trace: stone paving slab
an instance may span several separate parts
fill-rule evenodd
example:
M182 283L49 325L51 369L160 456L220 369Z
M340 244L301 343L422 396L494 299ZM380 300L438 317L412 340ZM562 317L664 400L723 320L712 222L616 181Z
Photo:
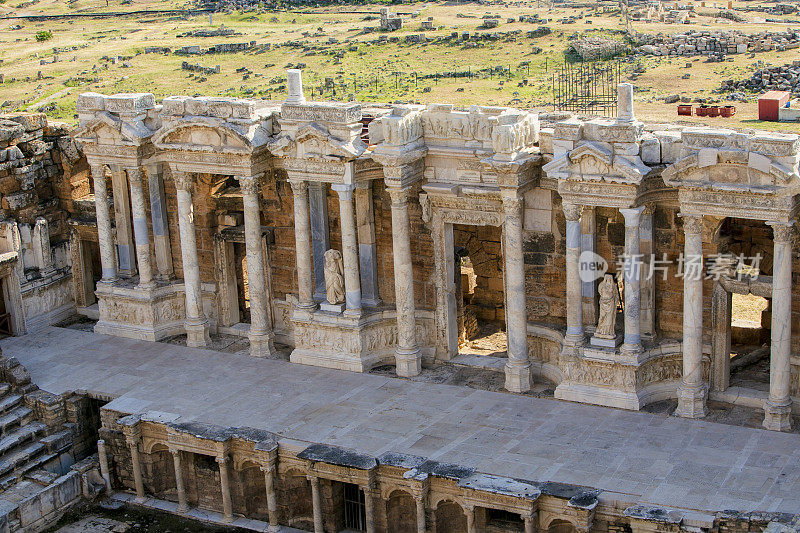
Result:
M714 512L722 510L800 512L800 436L707 422L452 386L409 381L368 374L359 374L167 344L132 340L67 329L51 327L30 335L0 340L4 355L17 357L42 389L57 394L77 389L118 399L108 406L126 410L153 410L180 414L184 421L194 420L224 426L248 426L271 431L288 438L347 447L376 457L386 451L415 454L475 468L482 472L537 481L554 481L584 485L618 493L614 498L655 505Z

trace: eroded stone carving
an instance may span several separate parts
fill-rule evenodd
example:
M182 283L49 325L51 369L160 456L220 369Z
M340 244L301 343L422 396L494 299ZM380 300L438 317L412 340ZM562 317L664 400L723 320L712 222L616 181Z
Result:
M324 253L325 263L325 274L326 296L329 304L335 305L344 303L346 296L344 284L344 274L342 254L338 250L330 249Z

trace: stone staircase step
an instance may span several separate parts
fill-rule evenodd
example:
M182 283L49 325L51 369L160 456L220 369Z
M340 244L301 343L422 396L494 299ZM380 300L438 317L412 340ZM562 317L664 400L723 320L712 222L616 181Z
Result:
M4 476L21 467L35 458L45 450L46 446L40 442L33 442L5 457L0 462L0 475Z
M10 392L11 388L10 384L6 383L0 383L0 397L4 396L9 392Z
M47 426L39 422L32 422L17 429L0 439L0 456L4 456L15 448L29 441L34 440L45 433Z
M20 405L4 415L0 416L0 437L7 435L12 430L17 427L24 425L32 413L32 410L23 405Z
M10 410L14 408L22 402L22 396L18 394L13 394L3 397L0 401L0 414L4 414Z
M48 453L58 453L71 446L73 442L73 431L70 429L66 429L46 436L40 439L41 443L45 444Z

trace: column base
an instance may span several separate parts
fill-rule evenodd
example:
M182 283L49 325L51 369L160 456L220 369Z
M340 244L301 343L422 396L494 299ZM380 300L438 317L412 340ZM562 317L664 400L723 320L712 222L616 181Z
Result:
M507 363L505 367L505 387L508 391L513 392L520 393L529 391L531 387L531 368L530 361L522 364L513 364Z
M157 283L154 279L149 282L144 284L137 284L136 288L142 291L149 291L157 287Z
M180 513L184 514L188 513L189 509L188 505L184 506L180 506L180 504L177 508L177 512Z
M707 412L706 402L707 392L707 388L704 384L698 387L689 387L682 383L678 388L678 405L674 413L675 416L687 418L702 418L706 416Z
M787 431L791 430L792 421L791 418L791 400L785 403L777 404L767 400L764 405L765 418L762 425L765 429L777 431Z
M257 333L250 332L248 336L250 344L250 355L254 357L269 358L277 358L277 353L274 346L274 333L271 332Z
M187 336L187 347L202 347L207 346L210 342L209 325L207 320L197 323L191 323L187 321L185 324L185 329Z
M362 308L348 308L344 310L342 314L347 317L354 318L358 318L362 316Z
M398 376L405 377L411 377L419 375L421 371L421 357L419 348L410 351L398 348L396 351L396 372Z
M567 333L564 338L564 344L571 347L575 347L583 345L585 341L585 334L573 334Z

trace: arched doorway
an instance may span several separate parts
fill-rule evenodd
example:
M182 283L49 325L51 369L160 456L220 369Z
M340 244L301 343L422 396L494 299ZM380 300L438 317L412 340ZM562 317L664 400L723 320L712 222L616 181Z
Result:
M550 524L547 529L548 533L575 533L576 530L574 525L568 521L559 519L554 519Z
M451 501L444 501L439 503L435 511L435 529L437 533L462 533L467 531L467 522L465 512L460 505Z
M400 490L396 490L390 494L386 503L387 527L387 533L404 533L412 531L416 531L416 503L412 496L408 493Z

